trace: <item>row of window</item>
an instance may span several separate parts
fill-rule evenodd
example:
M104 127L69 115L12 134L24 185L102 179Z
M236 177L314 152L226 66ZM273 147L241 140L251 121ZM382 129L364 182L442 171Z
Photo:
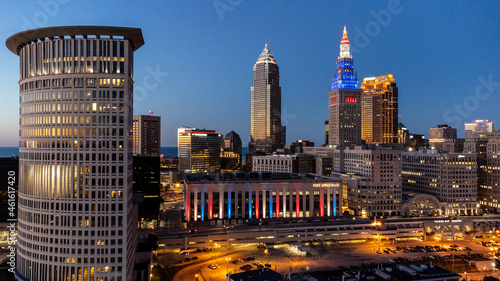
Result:
M111 90L94 90L90 91L78 90L72 91L65 90L61 91L45 91L41 92L21 93L20 99L20 103L48 101L69 101L73 102L80 99L80 101L93 99L91 100L96 101L97 97L100 100L113 99L113 101L124 99L124 91Z
M20 55L21 71L21 79L27 78L37 75L45 75L71 73L125 73L125 57L130 58L131 52L126 55L125 48L130 49L129 41L112 39L83 39L51 39L30 44L21 49ZM128 65L131 72L130 65Z
M52 128L39 128L37 129L20 129L20 137L26 137L24 138L33 137L45 137L49 138L60 137L90 137L94 138L99 137L114 137L118 136L123 137L125 131L124 129L110 128Z
M66 103L46 103L28 104L30 105L22 104L20 107L20 115L33 113L40 114L52 114L59 115L62 113L80 113L101 112L114 112L112 113L120 112L124 112L124 103L93 103L83 102L79 103L71 102Z

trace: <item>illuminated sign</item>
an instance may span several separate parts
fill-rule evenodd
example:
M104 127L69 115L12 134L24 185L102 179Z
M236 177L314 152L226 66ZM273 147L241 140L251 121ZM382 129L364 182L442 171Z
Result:
M357 98L355 97L345 97L344 99L344 103L356 103Z
M312 187L339 187L339 183L316 183L312 185L314 186Z
M435 220L434 223L447 223L452 222L457 223L462 222L462 220Z
M334 98L331 98L330 104L336 104L337 102L337 97L332 97Z

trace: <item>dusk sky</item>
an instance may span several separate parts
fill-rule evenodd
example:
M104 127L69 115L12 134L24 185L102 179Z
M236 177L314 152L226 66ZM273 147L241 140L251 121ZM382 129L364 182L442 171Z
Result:
M345 20L358 79L385 74L393 74L399 89L399 120L413 133L428 135L429 128L444 123L457 128L459 137L464 137L464 123L480 118L500 122L500 1L494 1L320 1L259 1L237 0L181 1L148 0L95 1L58 0L20 1L3 1L4 10L0 19L0 41L5 42L8 37L23 30L42 27L68 25L99 25L142 28L145 45L135 52L135 89L134 114L147 114L150 110L162 118L162 146L176 146L176 129L182 125L216 130L224 135L233 130L241 136L243 145L247 147L250 131L250 89L252 82L252 69L266 42L279 67L282 92L282 123L287 126L287 144L298 139L307 139L315 142L316 146L324 144L324 120L328 119L328 98ZM19 59L4 46L0 50L1 67L0 72L0 146L18 146L19 115Z

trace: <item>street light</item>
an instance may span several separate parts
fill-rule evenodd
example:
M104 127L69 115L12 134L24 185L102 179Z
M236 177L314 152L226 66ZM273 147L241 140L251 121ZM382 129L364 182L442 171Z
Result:
M268 252L269 254L268 249L265 249L264 253L265 253L267 261L267 263L269 263L268 254Z
M226 258L226 271L228 274L228 264L231 260L231 258Z
M467 281L467 272L464 272L465 277L465 281Z
M381 237L379 233L380 229L381 223L379 220L378 223L375 216L373 223L371 225L375 227L377 227L377 231L378 245L378 251L380 251Z
M213 244L212 249L212 250L214 253L214 257L216 260L216 252L214 248L215 248L219 245L217 243Z

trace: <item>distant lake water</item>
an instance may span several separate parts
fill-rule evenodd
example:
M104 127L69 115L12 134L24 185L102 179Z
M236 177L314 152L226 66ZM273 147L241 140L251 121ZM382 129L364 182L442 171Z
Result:
M0 147L0 157L6 157L19 156L19 148L17 147Z
M18 147L0 147L0 157L6 157L19 156L19 151ZM177 157L177 153L178 153L177 147L161 147L161 154L163 154L166 158L166 156ZM243 147L242 152L243 156L248 153L248 147Z

